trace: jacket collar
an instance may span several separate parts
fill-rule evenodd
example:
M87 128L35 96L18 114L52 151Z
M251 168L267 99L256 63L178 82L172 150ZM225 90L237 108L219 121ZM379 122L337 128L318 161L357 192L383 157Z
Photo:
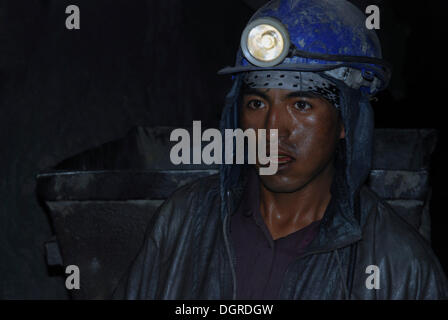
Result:
M337 170L331 188L332 197L329 206L332 206L325 214L321 221L318 234L311 244L307 247L307 252L320 252L331 251L348 245L361 239L362 231L359 223L355 215L355 211L350 204L349 195L343 176L343 170ZM247 167L243 167L237 184L233 187L226 190L225 202L223 207L227 208L223 213L224 216L234 213L238 207L243 197L244 191L249 180L248 177Z

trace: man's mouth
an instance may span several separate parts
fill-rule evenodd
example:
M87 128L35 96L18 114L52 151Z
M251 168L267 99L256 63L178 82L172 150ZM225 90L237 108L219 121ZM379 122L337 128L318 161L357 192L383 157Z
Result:
M281 164L293 161L293 158L289 156L285 155L279 155L278 158L278 163Z
M279 152L277 156L273 155L273 156L271 159L272 162L276 162L279 165L284 165L289 163L295 160L291 155L284 153Z
M277 151L277 153L270 153L270 148L267 150L269 150L266 155L267 158L269 158L269 161L267 164L263 165L258 164L262 167L266 166L269 166L269 162L271 163L273 163L277 164L279 168L285 168L291 163L295 161L297 159L291 154L293 153L289 152L283 148L279 147Z

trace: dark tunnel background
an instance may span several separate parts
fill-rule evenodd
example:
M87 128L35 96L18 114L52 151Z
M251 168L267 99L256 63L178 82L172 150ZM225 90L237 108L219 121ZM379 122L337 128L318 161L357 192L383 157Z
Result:
M45 262L43 244L52 234L48 219L35 199L35 173L80 152L121 137L132 127L138 125L153 126L157 125L188 126L195 120L202 120L205 126L216 127L230 79L218 77L215 71L233 62L241 32L253 11L264 0L228 1L145 0L139 1L73 0L32 0L26 1L0 0L0 138L2 149L0 160L1 179L0 186L0 299L67 299L63 279L49 276ZM444 76L448 71L443 47L448 31L445 25L448 3L430 0L424 4L401 1L355 1L364 10L370 4L379 4L381 11L381 29L378 33L383 43L384 57L395 65L391 86L373 103L377 127L404 128L435 128L439 130L439 143L434 155L431 169L433 193L431 205L432 231L432 246L448 274L448 253L445 249L448 220L443 209L448 195L445 182L448 178L445 166L448 161L448 130L446 125ZM81 30L65 29L65 8L72 3L78 5L81 12Z

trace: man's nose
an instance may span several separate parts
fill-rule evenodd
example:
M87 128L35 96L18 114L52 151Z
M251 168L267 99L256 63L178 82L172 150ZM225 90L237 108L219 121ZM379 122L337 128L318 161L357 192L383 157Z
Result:
M271 137L269 133L271 129L278 129L278 139L288 137L289 133L288 124L289 115L288 115L286 107L279 105L273 105L269 110L266 115L265 124L265 128L267 131L267 136L268 142Z

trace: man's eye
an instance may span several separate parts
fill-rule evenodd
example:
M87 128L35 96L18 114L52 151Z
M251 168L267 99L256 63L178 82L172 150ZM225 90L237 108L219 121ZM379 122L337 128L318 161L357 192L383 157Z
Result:
M265 106L264 102L263 102L259 100L252 100L248 102L247 106L250 108L255 109L259 109L264 107Z
M295 108L301 111L306 111L312 108L311 104L305 101L297 101L294 105Z

